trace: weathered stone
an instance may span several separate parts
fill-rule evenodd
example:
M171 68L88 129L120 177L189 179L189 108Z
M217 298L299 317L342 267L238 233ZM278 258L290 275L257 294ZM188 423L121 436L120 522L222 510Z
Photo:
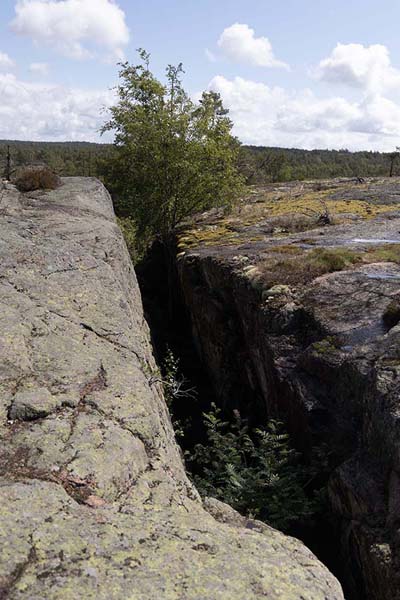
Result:
M58 404L56 398L45 388L39 388L27 389L16 393L9 409L9 419L14 420L29 421L45 417L55 410Z
M198 495L186 476L159 384L150 384L156 368L133 269L121 234L115 222L109 196L98 180L65 178L61 187L50 193L23 196L9 185L1 196L0 235L0 597L12 600L44 599L53 600L148 600L249 600L268 597L272 600L343 600L340 584L303 544L265 526L249 523L229 508L219 506L219 511L232 515L220 523L204 509ZM36 420L11 422L8 417L23 418L35 409Z
M299 446L308 449L317 440L328 445L339 465L330 482L330 495L337 522L349 588L356 598L372 600L400 600L399 480L400 466L400 328L399 322L400 252L400 184L398 178L366 180L355 186L352 181L341 180L271 185L256 191L247 204L243 203L227 217L201 215L194 235L183 233L190 246L178 237L178 248L187 252L177 260L178 278L202 361L206 365L220 403L228 407L233 398L242 412L279 416L284 419ZM322 211L321 200L326 203L333 225L318 226L318 211ZM274 236L277 220L284 222L287 235ZM224 233L234 227L237 234L236 243ZM244 266L236 257L246 254L249 266ZM221 232L211 241L209 231ZM263 237L255 239L255 232L263 232ZM302 222L298 214L309 215ZM289 285L291 298L285 297Z

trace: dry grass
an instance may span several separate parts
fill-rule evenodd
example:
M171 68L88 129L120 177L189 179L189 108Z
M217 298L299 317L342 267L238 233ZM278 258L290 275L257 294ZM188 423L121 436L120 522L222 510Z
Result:
M18 190L22 192L29 192L39 190L55 190L60 184L60 178L47 167L26 167L19 172L15 180L15 184Z
M368 249L364 257L365 262L371 263L376 262L393 262L400 265L400 244L386 244L384 245L375 247Z
M316 278L325 274L345 270L357 265L384 262L392 262L400 265L400 244L387 244L366 250L353 250L341 247L335 248L316 248L309 250L305 250L293 245L276 246L270 249L271 256L257 264L257 278L263 281L263 287L279 284L293 285L293 286L307 284Z
M363 252L356 252L342 248L327 249L323 248L316 248L308 251L298 252L297 250L287 252L284 246L284 252L279 252L279 247L275 247L273 251L274 255L267 259L257 264L257 269L260 277L263 281L264 287L279 284L292 285L290 286L305 285L318 277L325 274L347 269L354 265L362 262L363 256Z

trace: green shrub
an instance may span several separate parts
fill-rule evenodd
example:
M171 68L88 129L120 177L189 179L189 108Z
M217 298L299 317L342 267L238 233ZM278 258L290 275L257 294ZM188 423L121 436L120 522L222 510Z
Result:
M163 386L164 396L170 415L176 438L182 440L187 434L191 426L192 419L184 419L175 415L175 410L178 403L182 401L195 400L197 395L197 390L190 386L190 382L184 377L180 371L179 360L168 346L166 354L161 366L162 377L161 382Z
M149 236L142 232L142 234L138 236L138 229L136 223L132 217L120 216L117 219L118 224L123 234L133 264L135 264L143 258L150 244L150 240Z
M136 226L134 220L130 217L117 217L117 221L125 240L129 253L134 264L137 262L138 255L137 240L137 233Z
M301 464L299 454L290 446L288 434L282 432L281 424L275 421L270 421L265 429L257 429L251 432L246 424L243 424L238 413L232 423L222 420L220 410L213 404L210 412L204 415L207 443L196 445L192 453L187 453L188 466L194 472L193 479L201 495L214 497L229 504L241 513L260 519L279 529L286 531L296 522L305 520L313 514L316 508L314 499L308 497L305 489L313 478L312 469Z

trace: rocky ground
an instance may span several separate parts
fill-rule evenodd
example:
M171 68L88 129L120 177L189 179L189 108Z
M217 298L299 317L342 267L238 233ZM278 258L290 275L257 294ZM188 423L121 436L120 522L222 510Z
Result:
M212 500L202 503L186 476L159 384L135 276L120 231L116 225L109 196L98 180L64 179L60 188L52 192L18 193L12 185L1 182L0 197L0 598L47 600L65 599L198 600L247 600L267 597L273 600L342 600L340 584L303 544L264 525L243 519L228 507Z
M264 407L266 415L283 417L301 447L306 450L314 444L325 443L333 452L339 466L332 475L329 486L332 508L336 517L348 587L354 597L372 600L392 600L400 598L399 562L400 458L399 408L400 370L400 180L391 179L342 180L281 184L253 190L230 214L212 211L199 217L195 225L182 231L178 239L178 271L185 302L190 314L197 345L222 403L248 412Z

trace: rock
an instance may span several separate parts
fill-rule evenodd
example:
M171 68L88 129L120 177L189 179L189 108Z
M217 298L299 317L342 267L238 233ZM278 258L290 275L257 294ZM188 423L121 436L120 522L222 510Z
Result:
M340 584L302 543L270 528L247 526L245 521L227 507L218 510L232 515L221 523L204 508L185 472L161 389L149 383L156 369L138 287L123 238L114 218L110 196L95 179L67 178L56 191L24 196L11 187L3 191L0 230L0 476L0 598L66 600L152 599L175 600L250 600L267 597L272 600L343 600ZM22 420L9 422L9 415Z
M397 325L400 321L400 302L398 298L391 301L386 308L383 314L383 320L386 325L391 328Z
M33 389L29 389L17 392L14 397L8 413L9 419L12 420L29 421L45 417L55 410L58 404L56 398L45 388L39 388Z
M286 285L276 285L265 291L266 295L271 297L285 295L290 295L290 287Z
M400 313L398 300L400 280L400 182L383 178L363 181L354 188L352 181L338 180L318 183L333 224L319 227L315 218L321 208L321 197L313 182L272 185L258 191L259 203L240 204L240 216L234 212L223 222L227 230L234 224L239 238L237 243L194 244L177 263L178 281L200 354L222 406L239 408L242 415L278 416L285 421L298 446L307 450L316 442L327 445L338 468L332 475L329 486L331 503L347 586L352 597L373 600L400 600L399 487L400 459ZM273 231L279 218L287 224L287 236ZM250 265L244 268L236 259L245 252ZM311 216L301 222L293 217L300 211ZM264 232L264 240L254 240L255 230ZM219 222L211 218L204 226L218 226ZM256 285L248 284L256 276Z

